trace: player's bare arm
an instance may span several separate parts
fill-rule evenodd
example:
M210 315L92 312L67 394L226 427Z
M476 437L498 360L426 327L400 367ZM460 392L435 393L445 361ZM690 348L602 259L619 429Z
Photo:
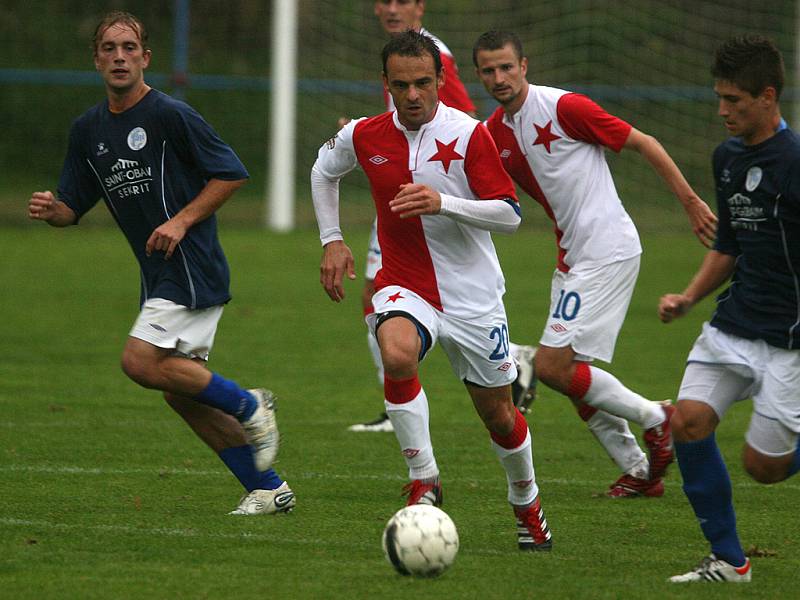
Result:
M170 219L155 229L146 243L146 255L151 255L153 251L164 251L165 259L169 259L190 228L195 224L204 220L213 214L230 198L233 193L245 183L247 179L228 181L217 179L211 179L196 198Z
M60 227L64 227L74 224L76 220L76 216L73 210L63 202L55 198L54 194L48 190L43 192L34 192L29 200L28 207L28 215L30 219L45 221L51 226Z
M392 212L398 213L401 218L409 218L422 215L432 215L439 214L441 207L441 197L439 193L425 185L419 184L404 184L400 186L400 190L393 200L389 204Z
M717 218L708 206L693 190L675 163L657 139L636 129L632 128L624 147L635 150L645 158L662 178L681 203L688 216L693 232L703 245L710 248L715 237Z
M680 294L667 294L661 297L658 308L658 314L661 322L668 323L677 318L683 316L697 303L718 288L729 279L734 269L736 257L713 250L707 253L700 268L684 292Z
M351 280L355 280L354 259L349 248L341 239L327 243L324 247L320 270L320 282L331 300L339 303L345 296L343 281L344 276Z

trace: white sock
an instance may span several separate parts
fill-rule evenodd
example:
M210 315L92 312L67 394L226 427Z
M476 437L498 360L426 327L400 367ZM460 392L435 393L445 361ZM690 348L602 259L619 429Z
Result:
M645 453L641 450L635 437L631 432L627 421L603 411L599 410L586 422L589 429L621 471L638 478L647 478L649 465Z
M532 456L532 439L529 430L524 442L517 447L512 449L503 448L492 439L492 447L506 473L508 488L508 500L510 504L517 506L525 506L531 504L538 495L539 489L536 482Z
M377 375L380 385L383 385L384 381L384 370L379 346L376 338L372 331L368 329L367 336L367 343L372 359L377 371Z
M433 453L429 429L429 412L427 400L424 389L420 388L419 392L412 401L397 404L384 400L385 408L392 424L403 455L409 470L409 479L429 479L438 477L439 471Z
M638 424L645 430L656 426L663 422L665 415L663 409L659 403L650 401L638 394L627 388L613 375L594 366L589 366L591 377L591 384L587 392L581 399L588 404L598 409Z

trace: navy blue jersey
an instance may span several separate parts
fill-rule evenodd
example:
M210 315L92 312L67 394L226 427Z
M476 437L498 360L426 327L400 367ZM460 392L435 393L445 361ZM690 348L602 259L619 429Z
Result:
M710 324L724 331L749 339L761 339L774 346L791 349L800 349L800 137L789 129L782 129L769 139L757 145L745 146L739 138L731 138L716 148L713 157L713 167L716 184L719 222L715 250L737 258L731 284L717 299L718 306Z
M70 133L68 152L59 182L58 195L80 218L102 198L128 240L141 267L141 303L150 298L163 298L191 308L205 308L229 301L229 268L217 235L216 219L214 215L190 228L170 259L166 261L161 251L145 256L145 245L153 230L171 218L198 195L209 179L240 180L248 177L247 171L232 149L224 143L199 114L186 104L156 90L151 90L135 106L120 114L111 113L106 99L75 120Z

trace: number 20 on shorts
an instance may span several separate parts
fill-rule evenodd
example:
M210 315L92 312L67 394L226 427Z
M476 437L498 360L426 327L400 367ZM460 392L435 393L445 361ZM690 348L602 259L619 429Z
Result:
M580 308L581 302L579 294L573 291L569 292L566 292L562 289L552 317L557 319L561 319L565 321L571 321L576 317Z

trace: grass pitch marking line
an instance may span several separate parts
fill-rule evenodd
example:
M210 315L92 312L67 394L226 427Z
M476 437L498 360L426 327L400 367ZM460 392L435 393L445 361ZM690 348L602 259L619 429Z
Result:
M166 467L160 469L142 468L90 468L74 466L34 465L1 465L0 472L9 472L90 475L147 475L159 477L177 475L208 477L219 477L226 476L227 472L223 470L212 470ZM287 479L322 479L396 481L403 482L407 480L405 476L394 474L344 474L313 472L308 471L293 473L289 471L280 474ZM538 483L548 485L604 486L607 482L598 480L585 480L558 478L537 478ZM765 485L750 481L735 482L736 487L753 488L761 488ZM448 477L447 482L470 483L477 483L478 480L454 477ZM800 490L800 484L782 482L779 487L792 490ZM679 481L668 481L664 483L669 487L678 487Z

